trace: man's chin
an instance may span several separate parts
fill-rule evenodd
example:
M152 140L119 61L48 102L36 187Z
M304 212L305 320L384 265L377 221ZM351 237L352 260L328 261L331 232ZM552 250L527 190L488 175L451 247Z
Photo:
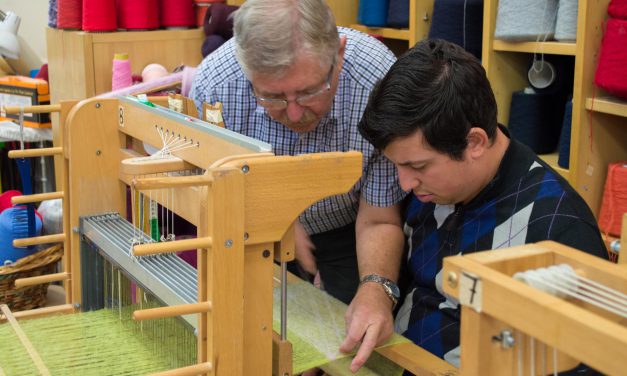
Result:
M431 194L414 194L415 197L420 201L424 203L432 202L434 200L434 196Z

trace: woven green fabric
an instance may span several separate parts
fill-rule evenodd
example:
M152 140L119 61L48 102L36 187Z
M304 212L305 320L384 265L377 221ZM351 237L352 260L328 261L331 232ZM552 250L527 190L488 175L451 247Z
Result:
M328 370L334 375L358 375L362 376L375 375L393 376L402 374L402 369L386 359L377 355L372 356L366 366L356 374L350 372L349 367L352 355L339 352L339 347L345 337L345 327L344 316L347 306L343 303L320 290L305 282L289 284L287 295L287 337L293 346L293 372L297 374L312 368L321 367ZM280 332L280 303L281 293L279 288L275 288L273 303L273 327L275 331ZM395 333L383 346L410 341Z
M52 316L31 320L20 320L20 325L52 375L142 375L184 366L195 363L196 351L196 339L192 332L172 319L151 320L145 323L136 323L126 319L132 311L140 307L128 307L121 310L105 309L91 312ZM35 375L39 373L10 325L7 323L0 325L0 367L6 375Z

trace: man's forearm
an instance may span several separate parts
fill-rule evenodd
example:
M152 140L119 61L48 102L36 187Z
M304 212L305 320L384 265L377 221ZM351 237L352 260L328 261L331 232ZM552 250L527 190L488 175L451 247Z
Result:
M369 207L365 208L362 206L356 222L357 253L360 277L370 274L377 274L392 280L397 281L403 249L404 239L400 218L400 210L398 206L386 208Z

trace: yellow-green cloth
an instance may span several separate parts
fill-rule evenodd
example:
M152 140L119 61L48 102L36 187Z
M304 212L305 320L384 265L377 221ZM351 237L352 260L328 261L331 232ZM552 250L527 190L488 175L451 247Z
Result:
M289 284L287 291L287 337L293 347L293 372L297 374L312 368L320 367L335 375L398 375L402 374L402 369L381 356L373 355L365 367L356 374L351 373L349 367L353 354L340 353L339 348L345 337L345 328L344 315L347 308L345 304L306 282L298 282ZM280 288L275 288L273 303L273 327L275 331L280 332L280 301L281 295ZM395 333L383 346L410 341Z
M125 307L122 311L107 309L90 312L51 316L30 320L20 320L19 324L36 350L51 375L142 375L195 364L196 339L192 332L173 319L161 319L143 323L135 323L126 318L136 307ZM8 376L37 375L39 372L8 322L0 325L0 369Z

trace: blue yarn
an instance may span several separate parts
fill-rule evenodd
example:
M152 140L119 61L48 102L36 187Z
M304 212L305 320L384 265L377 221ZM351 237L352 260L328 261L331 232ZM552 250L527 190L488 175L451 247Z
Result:
M578 10L578 0L559 0L556 22L555 39L559 41L569 41L571 42L576 41Z
M511 136L521 142L528 146L537 154L545 154L553 152L556 148L560 137L560 131L563 113L563 102L558 105L553 94L545 92L538 93L530 89L514 92L512 96L508 126ZM557 105L560 110L555 111Z
M58 7L57 0L50 0L49 2L48 17L48 26L52 28L56 28L57 26Z
M538 39L543 40L549 40L553 38L555 31L555 26L558 4L558 0L499 0L498 5L494 38L512 41L534 41Z
M371 27L382 27L387 25L387 17L389 4L389 0L360 0L359 3L358 14L357 19L360 24Z
M35 246L31 246L23 248L18 248L13 246L13 240L15 239L27 237L27 233L19 232L19 224L15 225L16 215L19 219L18 211L26 209L14 207L6 209L0 213L0 266L8 262L14 263L19 259L30 255L36 252L37 248ZM41 234L42 226L42 222L39 216L35 215L35 227L37 235Z
M566 103L562 127L559 144L558 151L558 162L557 162L560 167L568 169L569 167L570 146L571 142L572 114L573 104L571 99L566 102Z
M435 0L434 5L432 21L429 33L429 39L436 38L443 39L461 46L466 50L481 60L483 20L483 0Z
M388 26L398 28L407 28L409 25L409 0L389 0L389 6L387 18L387 22Z

